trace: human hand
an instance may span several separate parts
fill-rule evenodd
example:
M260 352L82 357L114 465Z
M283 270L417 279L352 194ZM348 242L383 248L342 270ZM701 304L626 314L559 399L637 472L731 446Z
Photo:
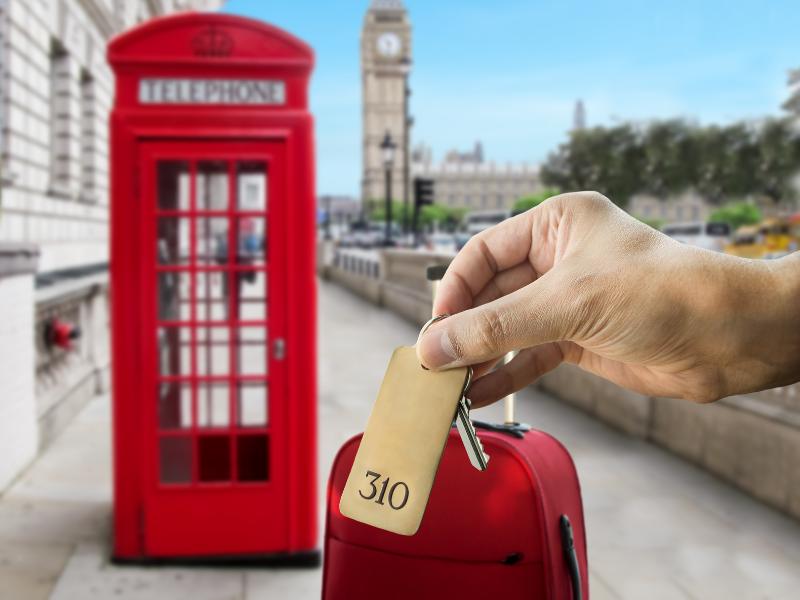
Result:
M749 261L680 244L630 216L594 191L562 194L473 237L452 262L440 284L432 313L453 315L432 325L417 342L419 360L428 368L439 369L474 364L476 377L469 394L475 408L486 405L524 387L565 360L629 389L645 394L709 402L724 396L792 383L800 378L800 254L773 261ZM498 359L513 350L520 350L513 361L489 373Z

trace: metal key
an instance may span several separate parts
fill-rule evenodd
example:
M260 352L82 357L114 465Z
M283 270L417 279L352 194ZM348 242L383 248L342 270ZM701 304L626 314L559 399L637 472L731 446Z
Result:
M488 463L490 457L484 452L482 444L477 434L469 415L470 404L470 400L462 396L457 406L456 417L455 419L457 428L472 466L481 471L486 470Z

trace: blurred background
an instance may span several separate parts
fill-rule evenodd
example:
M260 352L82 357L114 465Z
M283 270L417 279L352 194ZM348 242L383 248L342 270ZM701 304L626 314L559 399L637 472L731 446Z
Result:
M798 250L800 233L800 5L788 2L594 2L364 0L357 2L228 0L0 0L0 450L0 596L12 598L168 598L190 593L200 598L319 597L320 570L121 568L109 565L110 468L108 228L109 198L108 123L115 85L104 55L109 38L151 18L186 10L222 11L264 20L305 39L317 52L311 94L317 137L317 247L320 307L320 499L335 450L363 427L392 347L411 343L430 312L432 290L424 269L449 261L471 236L562 191L597 189L635 217L686 244L764 261ZM518 396L519 418L560 437L576 458L586 503L593 595L599 598L795 598L800 579L800 385L699 405L636 395L564 365ZM263 231L253 231L252 247L264 247ZM501 419L498 407L485 410L484 420Z

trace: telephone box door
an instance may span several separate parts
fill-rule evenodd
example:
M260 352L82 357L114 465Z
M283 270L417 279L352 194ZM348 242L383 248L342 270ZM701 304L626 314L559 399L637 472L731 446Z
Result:
M142 398L147 450L143 523L145 553L152 556L267 553L287 548L289 504L287 474L288 443L286 422L285 293L286 180L284 146L280 141L156 142L141 143L139 172L142 187L139 232L142 242L141 299L146 322L142 323L142 378L149 396Z

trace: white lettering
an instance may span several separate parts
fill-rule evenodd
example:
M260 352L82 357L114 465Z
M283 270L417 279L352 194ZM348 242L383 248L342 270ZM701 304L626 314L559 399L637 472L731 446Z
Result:
M285 81L268 80L202 79L147 78L139 80L138 101L143 104L227 104L250 105L282 105L286 103Z

